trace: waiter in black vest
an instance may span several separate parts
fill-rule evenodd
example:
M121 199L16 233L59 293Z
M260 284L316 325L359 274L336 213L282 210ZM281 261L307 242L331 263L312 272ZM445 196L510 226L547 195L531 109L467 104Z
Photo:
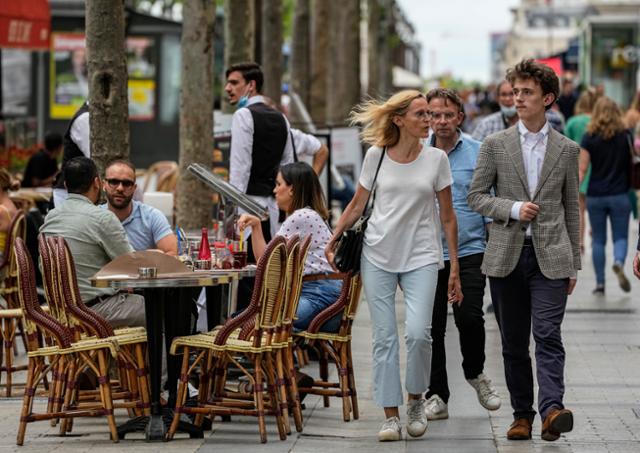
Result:
M74 115L70 122L64 135L63 142L64 148L62 166L54 185L53 198L54 206L60 206L67 197L67 192L64 184L63 171L65 164L70 160L76 157L83 156L90 158L90 141L89 110L88 103L85 101Z
M232 118L230 156L230 183L239 190L247 194L255 201L268 208L271 220L262 222L262 228L265 239L269 241L277 230L278 217L279 213L273 193L277 173L280 166L293 162L293 150L288 121L282 113L266 105L261 94L264 78L261 67L256 63L241 63L230 66L226 71L226 83L224 88L231 105L236 105L237 109ZM250 288L243 289L241 284L238 296L238 308L244 308L250 299ZM248 241L248 261L255 261L251 247L251 241Z
M239 190L245 193L257 202L268 208L270 213L270 221L263 222L263 232L267 241L276 233L278 218L278 210L273 193L277 173L280 166L294 161L288 121L282 113L266 105L264 97L260 94L264 78L260 66L255 63L242 63L234 65L227 69L225 91L231 104L238 107L232 118L230 157L230 183Z

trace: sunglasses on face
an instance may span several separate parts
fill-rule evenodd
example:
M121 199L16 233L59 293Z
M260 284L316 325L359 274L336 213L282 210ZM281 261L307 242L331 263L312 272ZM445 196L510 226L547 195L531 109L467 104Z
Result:
M128 189L132 187L135 183L135 181L129 180L124 180L112 178L108 178L110 179L106 179L107 184L112 188L116 188L120 185L124 186L123 187L123 188Z

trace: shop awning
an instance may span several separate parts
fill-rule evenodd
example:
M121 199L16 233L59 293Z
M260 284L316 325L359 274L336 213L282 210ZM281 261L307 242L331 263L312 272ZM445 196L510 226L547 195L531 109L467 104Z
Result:
M47 50L49 47L50 31L51 26L50 11L48 0L0 0L0 48L4 47L41 50Z

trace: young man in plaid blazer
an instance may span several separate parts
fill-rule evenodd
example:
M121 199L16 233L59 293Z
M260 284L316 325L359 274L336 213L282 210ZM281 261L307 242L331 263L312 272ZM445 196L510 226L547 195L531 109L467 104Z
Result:
M482 267L483 272L489 276L492 298L501 335L506 380L514 413L514 421L507 434L508 439L530 439L534 415L533 377L529 349L529 337L532 329L536 345L536 362L539 391L538 408L543 422L541 435L544 440L552 441L558 439L561 433L571 431L573 424L573 414L563 406L565 354L561 337L561 323L565 312L567 297L573 291L580 267L578 188L578 146L551 128L545 117L545 110L549 109L558 96L559 88L558 78L550 68L532 60L524 60L507 72L507 80L513 85L516 105L520 120L515 126L488 137L481 147L468 197L470 207L482 215L493 219Z

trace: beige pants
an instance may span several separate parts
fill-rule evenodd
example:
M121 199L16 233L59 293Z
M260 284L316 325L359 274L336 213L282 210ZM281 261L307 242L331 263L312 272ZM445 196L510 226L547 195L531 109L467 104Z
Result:
M140 295L127 293L119 293L110 297L101 299L102 301L90 307L93 310L103 317L110 323L113 328L128 327L146 327L144 298Z

